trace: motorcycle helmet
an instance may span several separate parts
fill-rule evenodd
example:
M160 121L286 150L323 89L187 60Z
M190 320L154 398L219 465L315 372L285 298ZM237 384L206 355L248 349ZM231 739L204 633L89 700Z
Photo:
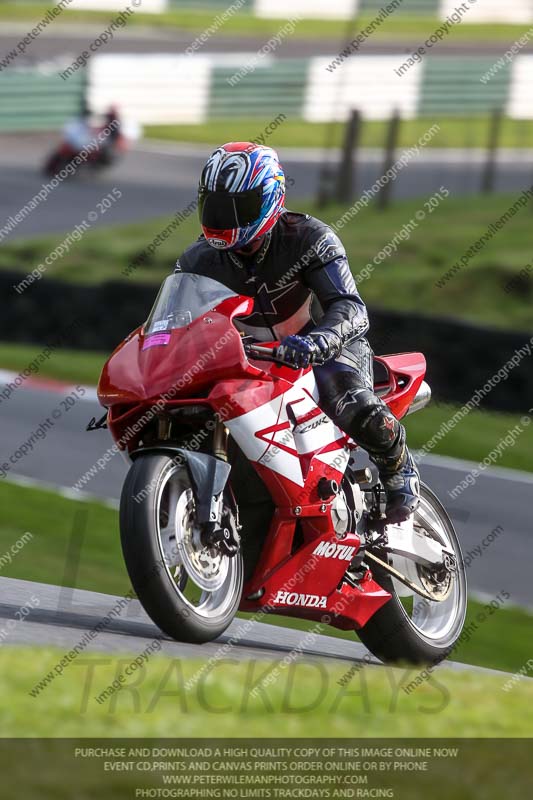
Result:
M198 195L199 216L203 233L208 243L216 249L239 249L262 237L272 229L283 211L285 196L285 177L276 152L271 148L248 142L231 142L218 147L208 160L201 174Z

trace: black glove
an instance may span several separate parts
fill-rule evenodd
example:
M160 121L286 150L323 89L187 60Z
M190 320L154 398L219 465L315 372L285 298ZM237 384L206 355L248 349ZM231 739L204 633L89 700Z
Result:
M337 337L333 334L321 334L310 334L305 336L291 335L285 338L277 349L277 356L294 369L306 368L312 365L321 365L338 354Z

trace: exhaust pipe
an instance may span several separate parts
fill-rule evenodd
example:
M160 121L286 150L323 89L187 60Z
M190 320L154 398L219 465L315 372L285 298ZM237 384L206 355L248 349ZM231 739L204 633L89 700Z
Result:
M420 386L407 412L409 414L416 412L427 406L431 399L431 389L429 385L426 381L423 381Z

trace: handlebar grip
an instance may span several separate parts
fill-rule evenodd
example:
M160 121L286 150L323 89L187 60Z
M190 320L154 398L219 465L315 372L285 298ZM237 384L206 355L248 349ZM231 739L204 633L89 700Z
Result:
M245 351L249 356L258 360L263 360L283 364L287 363L277 356L277 347L272 348L254 344L246 345Z

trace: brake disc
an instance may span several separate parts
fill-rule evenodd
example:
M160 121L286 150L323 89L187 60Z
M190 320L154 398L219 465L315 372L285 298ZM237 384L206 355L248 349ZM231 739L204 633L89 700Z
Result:
M203 545L195 520L195 505L193 492L189 489L181 494L177 504L176 513L176 545L180 560L185 570L194 583L203 590L211 592L215 591L222 586L227 576L228 568L227 557L226 559L217 547Z

